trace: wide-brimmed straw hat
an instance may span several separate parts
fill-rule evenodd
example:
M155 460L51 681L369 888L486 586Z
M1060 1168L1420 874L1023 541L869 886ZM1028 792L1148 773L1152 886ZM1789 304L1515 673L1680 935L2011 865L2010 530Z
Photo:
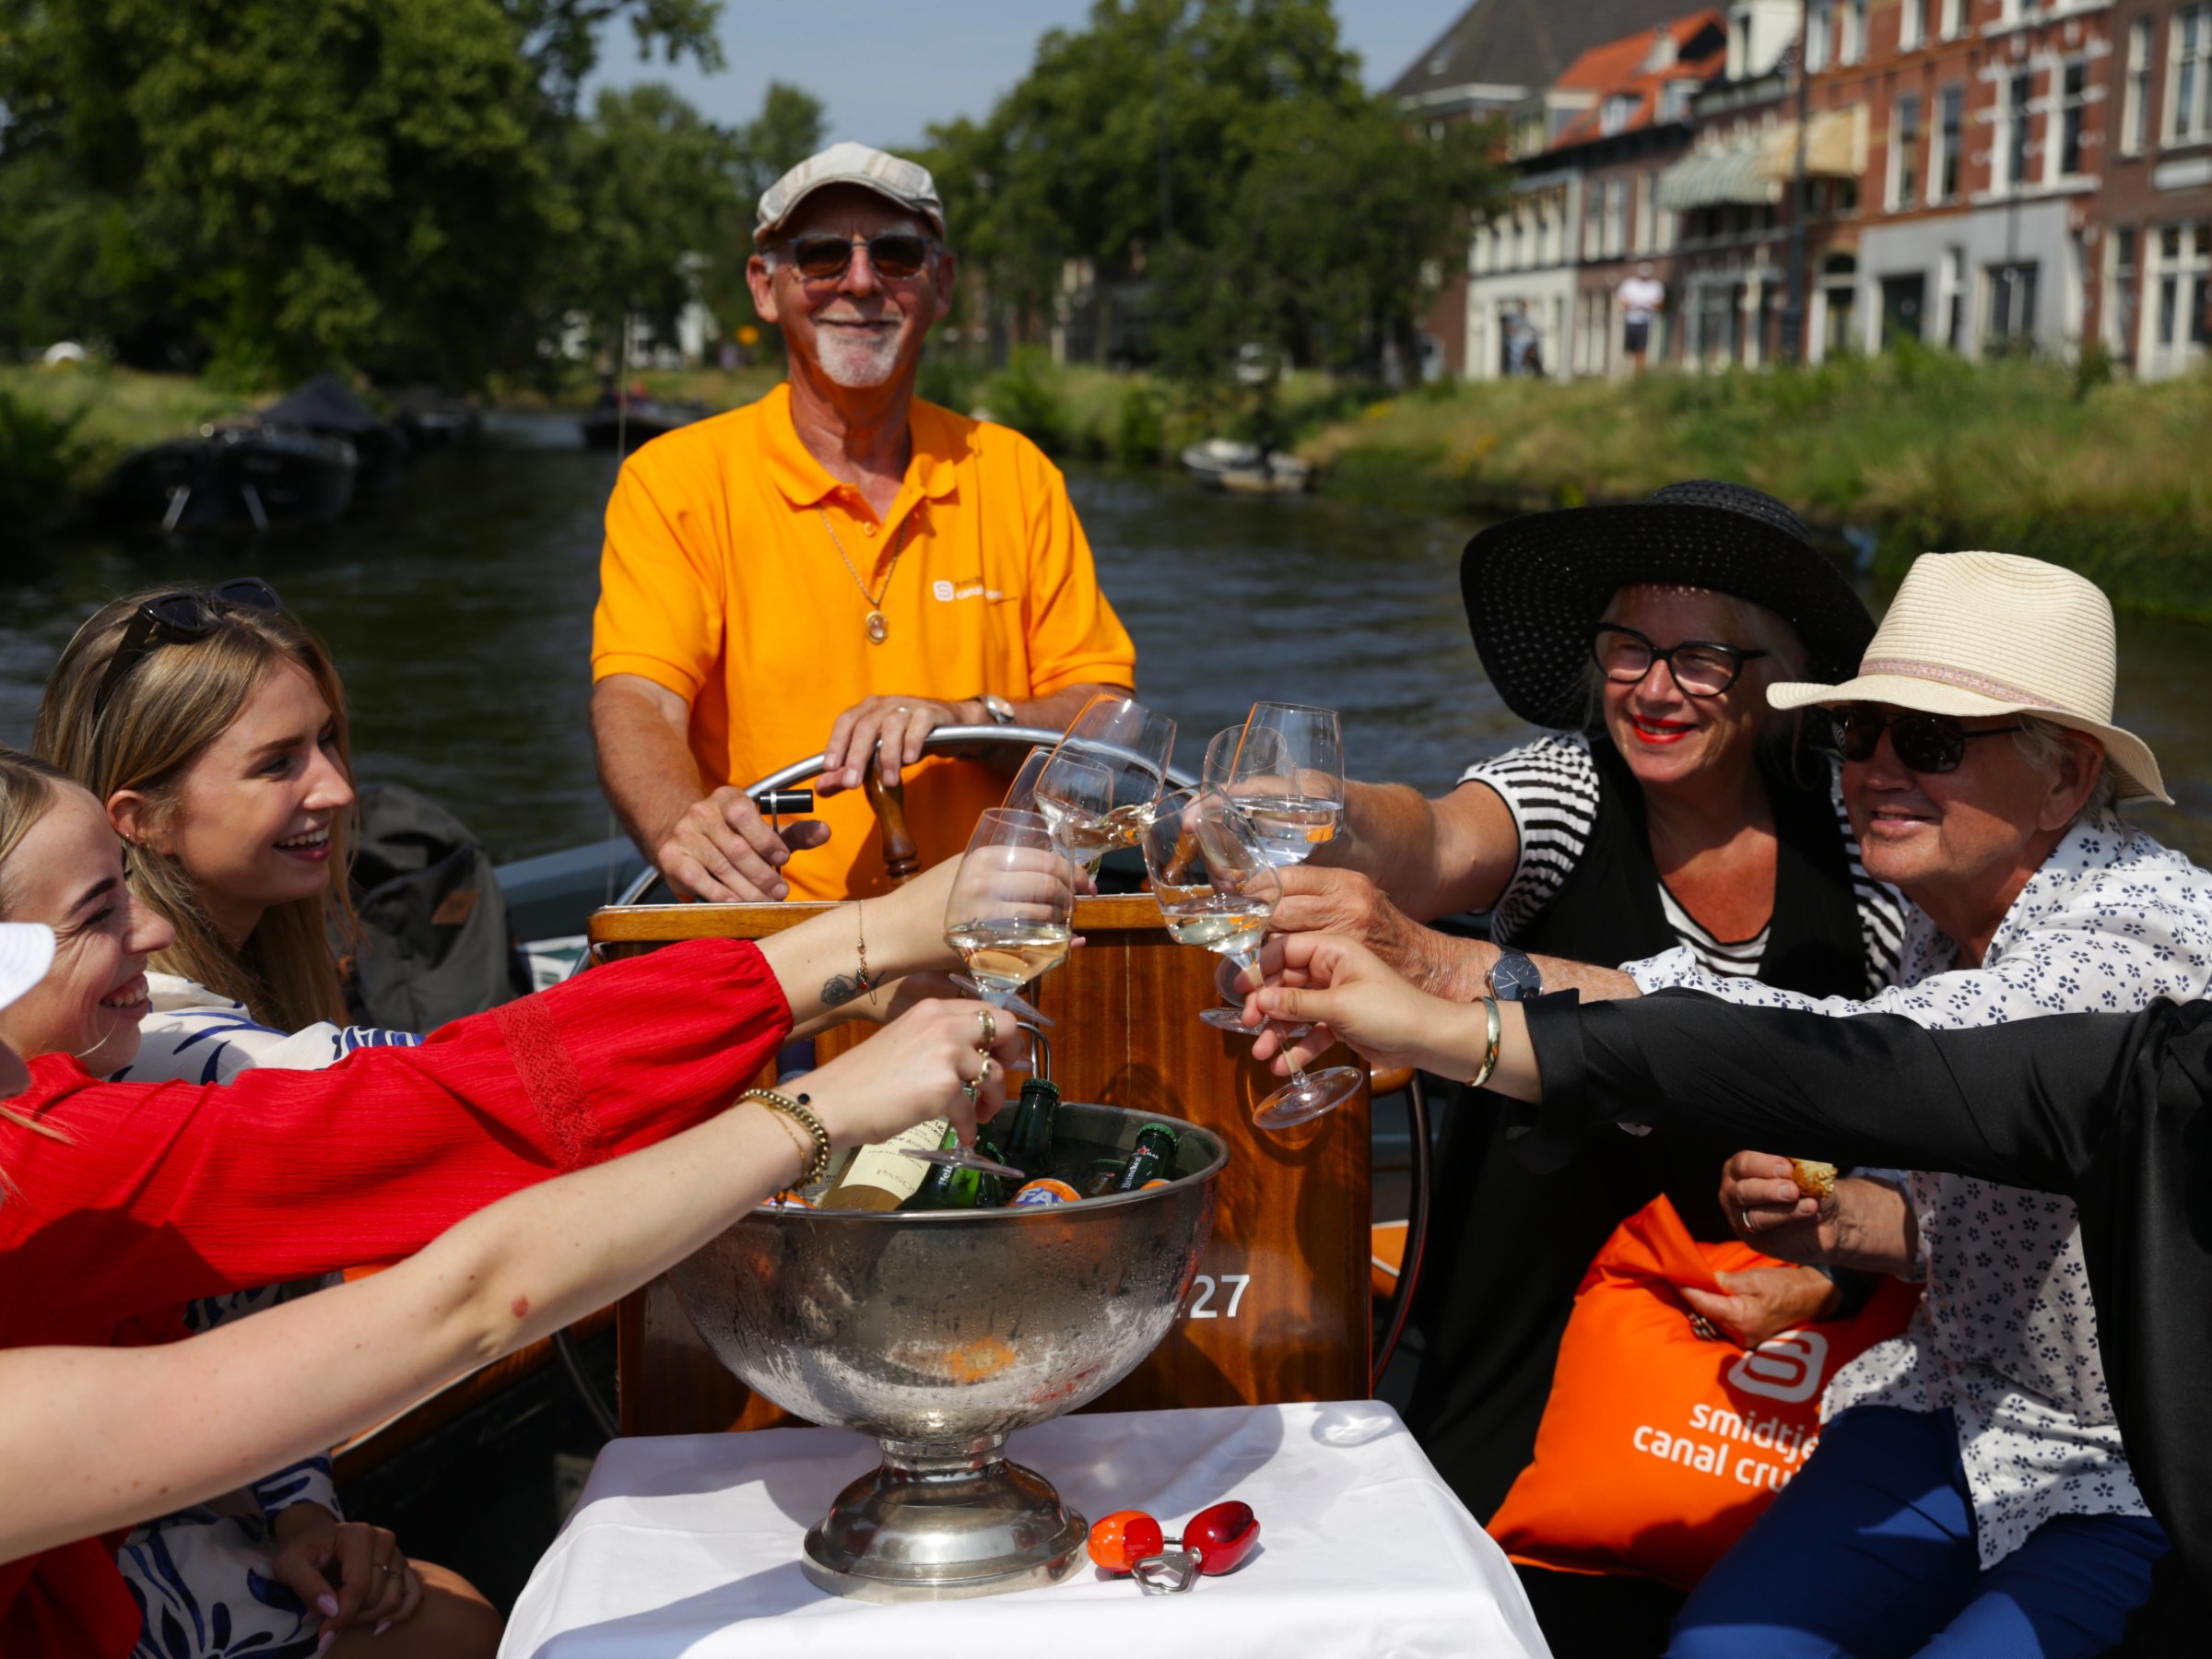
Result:
M1580 728L1586 715L1590 628L1619 587L1647 583L1704 588L1757 603L1791 623L1806 648L1810 673L1839 677L1851 673L1874 631L1873 618L1837 567L1812 545L1802 523L1786 504L1750 488L1714 480L1670 484L1645 501L1550 512L1508 520L1477 534L1463 554L1461 583L1474 641L1489 678L1509 708L1531 724L1556 728Z
M39 983L50 966L55 950L55 935L49 925L32 923L0 923L0 1010L9 1006Z
M1965 719L2023 712L2096 736L2102 745L2123 798L2148 798L2170 804L2153 752L2142 739L2112 724L2117 642L2111 604L2100 587L2076 572L2033 559L1986 550L1924 554L1913 562L1853 677L1837 684L1780 683L1767 688L1771 704L1781 710L1865 701Z

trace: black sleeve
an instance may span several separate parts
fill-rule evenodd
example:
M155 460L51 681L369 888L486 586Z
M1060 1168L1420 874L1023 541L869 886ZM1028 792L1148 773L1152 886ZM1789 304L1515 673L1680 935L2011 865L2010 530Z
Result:
M1625 1120L1727 1140L1794 1157L1951 1171L2021 1187L2070 1193L2085 1172L2124 1091L2147 1087L2154 1094L2176 1046L2188 1048L2188 1071L2202 1068L2210 1005L2158 1003L2139 1015L2057 1015L1970 1030L1933 1031L1900 1015L1836 1016L1740 1006L1695 993L1666 990L1651 996L1581 1006L1571 992L1524 1004L1546 1095L1542 1107L1516 1113L1517 1151L1535 1168L1557 1167L1589 1124Z

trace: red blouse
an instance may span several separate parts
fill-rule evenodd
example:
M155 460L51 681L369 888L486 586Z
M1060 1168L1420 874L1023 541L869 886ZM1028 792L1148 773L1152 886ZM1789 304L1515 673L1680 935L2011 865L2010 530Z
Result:
M188 1300L409 1255L456 1221L518 1188L659 1140L710 1117L745 1086L789 1034L790 1013L774 975L749 942L697 940L606 966L547 992L444 1027L420 1047L366 1049L326 1071L251 1070L228 1086L101 1084L65 1056L32 1061L30 1087L6 1105L66 1140L0 1118L0 1169L13 1188L0 1197L0 1347L112 1344L124 1327L175 1330L174 1311ZM0 1655L12 1659L76 1659L130 1652L140 1620L105 1540L89 1540L0 1567Z

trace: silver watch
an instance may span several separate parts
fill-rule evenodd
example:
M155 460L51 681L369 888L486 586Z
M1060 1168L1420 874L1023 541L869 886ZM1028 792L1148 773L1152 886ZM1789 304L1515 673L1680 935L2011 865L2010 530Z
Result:
M1530 957L1518 949L1505 947L1485 978L1491 995L1500 1001L1533 1000L1543 993L1543 977L1541 971Z
M993 723L1003 725L1017 724L1017 711L1010 701L993 693L985 692L979 699Z

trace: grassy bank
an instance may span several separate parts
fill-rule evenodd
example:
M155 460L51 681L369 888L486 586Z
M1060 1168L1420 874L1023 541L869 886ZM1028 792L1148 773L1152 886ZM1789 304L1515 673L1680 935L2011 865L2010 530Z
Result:
M147 373L92 363L58 368L0 365L0 517L19 524L37 524L58 518L91 490L122 455L133 449L192 433L206 421L241 413L270 399L239 396L195 377Z
M1878 535L1879 565L1893 571L1927 548L1992 547L2044 558L2081 571L2130 607L2212 621L2212 373L2156 384L2104 383L2063 366L2018 361L1973 364L1929 351L1783 372L1649 376L1636 382L1513 382L1438 387L1379 404L1310 438L1302 452L1324 465L1328 492L1379 505L1483 514L1638 497L1673 479L1705 477L1744 480L1786 500L1818 524L1862 526Z

